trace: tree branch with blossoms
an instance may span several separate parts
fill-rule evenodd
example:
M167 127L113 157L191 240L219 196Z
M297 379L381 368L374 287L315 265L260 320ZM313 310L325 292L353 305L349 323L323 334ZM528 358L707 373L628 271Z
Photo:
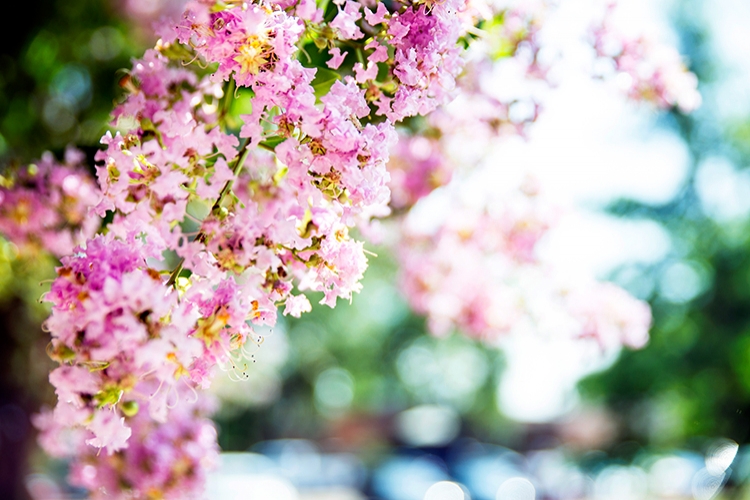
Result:
M115 133L108 132L96 157L97 188L86 176L73 149L59 165L49 156L3 183L0 230L19 245L42 247L62 258L46 300L53 309L45 325L51 336L49 355L60 364L49 376L59 400L54 410L37 416L42 446L52 454L73 457L73 481L89 489L93 496L180 498L195 496L218 447L208 417L211 405L202 395L218 365L240 374L249 348L263 341L255 327L275 325L279 311L297 317L313 308L304 292L322 294L320 303L332 307L359 291L368 260L363 243L350 234L357 226L366 233L373 219L389 217L401 224L403 282L415 311L425 314L434 333L457 329L488 341L511 331L513 322L538 323L538 310L527 298L535 294L552 299L560 317L571 318L565 333L577 338L595 337L604 344L641 346L647 337L649 308L613 286L589 283L583 292L545 279L549 268L536 257L535 245L550 223L535 191L519 188L500 203L471 208L449 195L454 212L430 235L410 231L406 213L441 186L460 183L462 167L445 154L450 138L467 132L490 142L506 135L523 135L544 109L533 94L508 98L492 94L484 79L501 61L514 63L522 80L548 84L540 33L545 5L513 9L462 0L383 2L289 0L261 2L198 0L188 3L180 20L159 25L159 42L136 61L121 83L127 94L113 111ZM690 74L672 64L670 81L636 95L666 106L697 102L658 93L674 81L683 92L690 92ZM597 30L594 45L598 57L614 57L619 71L628 71L622 54L608 55ZM141 466L157 453L173 457L162 471ZM612 319L599 314L613 303L629 310ZM96 234L101 219L108 223Z

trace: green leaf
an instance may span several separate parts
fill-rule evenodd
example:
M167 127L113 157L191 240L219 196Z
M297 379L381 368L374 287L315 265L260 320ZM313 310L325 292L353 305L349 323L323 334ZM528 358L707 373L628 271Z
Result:
M342 77L337 72L324 68L318 68L316 75L312 83L313 88L315 92L316 98L319 101L323 96L327 94L334 83Z
M286 140L286 138L278 136L273 136L264 141L259 144L260 146L271 151L275 151L276 146L280 144Z

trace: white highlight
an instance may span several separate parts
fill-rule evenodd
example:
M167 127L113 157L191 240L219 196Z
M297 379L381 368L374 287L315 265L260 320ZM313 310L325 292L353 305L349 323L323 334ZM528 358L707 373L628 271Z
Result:
M728 439L722 439L713 443L708 452L705 459L706 465L706 469L711 475L718 476L724 474L736 457L739 447L737 443Z
M496 494L496 500L535 500L536 496L536 491L532 483L528 479L520 477L516 477L507 480L501 485Z
M419 447L424 446L439 446L448 444L457 436L460 430L460 418L456 411L448 407L432 405L421 405L402 412L396 417L396 427L401 438L410 445Z
M461 486L456 483L448 481L441 481L432 485L426 492L422 500L467 500L467 496Z
M270 474L244 474L242 475L222 475L215 477L213 482L209 483L210 497L216 500L250 500L263 499L286 500L299 500L300 496L297 490L289 481Z

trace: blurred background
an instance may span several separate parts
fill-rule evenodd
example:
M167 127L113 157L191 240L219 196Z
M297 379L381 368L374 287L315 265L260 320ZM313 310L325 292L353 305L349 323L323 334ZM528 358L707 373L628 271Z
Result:
M590 82L574 82L559 88L529 142L508 145L506 159L534 163L557 192L583 208L580 216L559 231L547 250L565 264L587 267L650 303L654 317L650 343L643 350L618 352L596 362L572 348L531 339L515 341L499 351L458 335L437 339L428 335L423 319L410 312L396 285L396 264L385 249L375 249L361 294L334 310L318 307L301 319L285 318L267 337L242 383L221 374L212 389L222 403L216 417L223 462L209 483L209 498L460 500L750 498L750 134L750 46L746 38L750 5L741 0L685 0L647 3L648 12L662 23L699 79L704 106L689 116L625 105ZM92 157L119 89L117 72L153 42L149 25L158 14L177 7L167 0L38 0L31 15L0 33L0 165L5 167L75 143ZM20 256L14 246L0 239L0 497L7 498L85 498L83 493L65 485L65 463L49 460L37 449L28 416L55 399L46 379L52 364L44 352L48 341L39 325L47 314L39 299L56 263L45 256Z

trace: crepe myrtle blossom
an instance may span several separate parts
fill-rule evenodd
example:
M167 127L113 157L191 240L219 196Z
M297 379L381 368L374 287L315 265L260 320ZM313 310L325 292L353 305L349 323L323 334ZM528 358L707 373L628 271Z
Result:
M171 400L183 398L185 393L193 393L190 370L196 358L204 354L204 349L194 331L200 313L187 301L178 302L178 292L164 285L167 278L145 264L149 254L135 236L124 242L110 235L95 237L73 255L64 258L45 300L52 304L52 313L44 325L53 337L48 352L60 365L49 376L59 398L55 415L64 426L81 426L94 435L86 443L111 453L126 447L131 431L125 419L137 413L141 404L147 400L151 418L164 422Z
M391 206L398 211L411 207L420 199L428 195L435 189L446 184L451 180L453 173L453 165L443 150L441 140L423 135L408 135L403 132L394 148L391 160L388 165L391 176Z
M447 0L442 2L415 4L402 11L388 16L378 2L379 12L369 16L368 22L385 27L385 36L370 43L368 48L374 49L369 58L368 66L373 67L385 54L384 48L390 46L394 50L392 80L396 88L393 97L382 92L375 101L379 111L393 121L399 121L405 117L420 114L424 115L432 111L439 105L447 102L452 95L455 87L455 78L461 72L462 60L456 42L461 34L462 24L458 14L465 9L465 1ZM374 80L371 70L358 76L358 81Z
M701 103L701 97L697 89L698 83L697 77L687 69L680 54L674 47L663 44L646 35L628 35L618 25L617 6L613 3L607 8L606 13L591 29L592 44L600 61L596 67L601 69L599 76L613 79L631 99L651 102L662 108L677 108L685 114L698 108ZM600 64L607 61L608 65Z
M96 217L90 217L88 211L100 198L99 190L85 167L85 157L82 152L72 148L67 148L63 162L58 162L49 151L38 161L11 171L0 179L0 231L11 241L24 249L45 250L57 256L69 254L74 247L94 235L101 223Z
M444 335L455 329L492 344L500 344L504 336L524 334L594 340L603 350L611 350L623 345L638 348L646 343L651 320L650 307L611 283L599 283L590 277L576 276L572 278L539 257L537 247L541 238L556 223L558 210L544 200L534 182L528 179L499 198L474 192L471 199L454 183L422 200L413 214L406 218L399 250L402 288L406 298L416 311L425 315L432 334ZM442 202L451 207L450 211L437 212L428 208Z
M280 130L284 140L276 146L275 156L250 145L261 138L248 138L239 152L237 138L223 133L217 124L215 100L225 96L210 81L191 78L180 68L170 68L167 58L154 50L134 65L132 92L115 111L118 122L139 120L141 124L123 135L105 135L97 172L105 197L96 210L115 212L108 230L120 236L142 227L148 234L147 241L156 251L173 250L182 258L182 267L215 286L229 275L243 274L243 287L254 300L248 301L248 316L263 323L274 323L277 303L283 303L292 288L293 277L304 278L306 288L324 292L324 302L333 306L337 297L349 298L358 286L366 261L362 248L348 237L348 228L357 223L359 214L387 204L389 195L385 165L396 134L388 123L360 125L356 120L366 116L368 109L359 89L349 80L347 84L337 82L321 100L323 109L313 106L308 122L318 120L316 137L305 136L290 120ZM188 212L188 206L209 208L195 235L184 231L188 219L196 219ZM151 80L154 69L162 68L172 80L171 84ZM244 190L238 177L251 179L253 190Z
M141 412L129 420L131 436L127 447L110 454L103 454L87 444L89 432L80 428L72 429L62 426L56 415L57 411L44 410L33 418L33 423L40 430L39 442L50 456L70 459L70 484L88 489L91 498L125 499L146 498L183 499L202 498L206 471L217 465L219 449L216 440L216 430L209 417L214 404L202 397L198 402L178 402L172 409L169 422L160 423L149 418L147 411ZM117 418L111 412L103 414L102 420Z
M460 0L408 3L391 12L383 2L377 2L373 9L351 0L335 1L337 13L330 22L323 21L323 11L312 8L312 2L276 2L212 11L207 2L192 2L187 6L185 16L177 28L176 41L191 45L200 56L210 63L218 63L218 70L211 76L216 81L234 80L238 86L251 87L256 94L257 111L253 113L253 127L265 107L279 105L283 107L288 96L279 93L280 88L293 90L295 100L303 107L312 103L300 97L306 93L300 82L310 82L315 72L302 68L296 57L296 45L302 36L311 38L319 48L330 50L329 68L338 69L346 59L356 57L349 51L352 46L364 56L352 66L357 82L371 103L376 104L379 113L394 122L418 114L427 114L451 97L462 63L457 42L462 33L462 22L459 14L465 10L467 2ZM171 42L176 37L172 35L166 39Z
M102 194L93 207L100 216L111 214L106 235L91 238L63 260L46 300L52 304L52 314L45 324L51 335L50 354L61 365L49 376L59 398L54 415L61 425L89 432L86 443L111 455L127 448L132 436L132 419L146 411L155 422L167 422L173 405L209 385L214 366L232 364L248 342L261 342L252 325L274 325L278 306L295 317L311 309L308 299L293 290L323 292L321 302L330 306L358 291L367 263L363 243L350 238L350 229L374 213L386 213L389 194L386 162L397 135L389 119L372 122L373 113L361 82L350 75L332 83L322 96L311 86L317 70L300 65L297 44L308 25L291 13L301 5L283 7L277 4L219 4L192 2L170 38L162 40L135 63L121 83L127 94L112 113L120 132L104 135L95 170ZM428 10L422 5L391 14L389 28L397 29L411 55L443 38L436 26L450 22L449 3ZM238 137L228 132L227 118L234 87L252 90L252 113L242 116ZM342 11L353 18L332 24L336 30L356 36L350 25L359 9L348 3ZM212 75L202 77L186 57L217 65ZM418 68L398 72L416 78Z

